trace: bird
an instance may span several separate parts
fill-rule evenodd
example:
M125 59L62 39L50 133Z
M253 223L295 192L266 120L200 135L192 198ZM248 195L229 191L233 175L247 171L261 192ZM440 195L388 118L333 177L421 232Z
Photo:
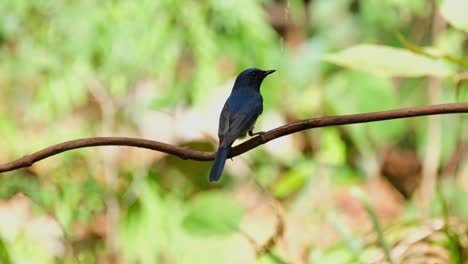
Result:
M236 139L245 137L247 133L251 136L261 134L263 132L253 133L253 128L256 121L263 111L263 98L260 92L260 87L265 77L277 70L263 70L256 68L251 68L243 71L238 75L236 79L230 95L226 101L220 115L218 132L219 144L210 173L209 178L210 182L218 181L222 174L226 160L231 153L232 145Z

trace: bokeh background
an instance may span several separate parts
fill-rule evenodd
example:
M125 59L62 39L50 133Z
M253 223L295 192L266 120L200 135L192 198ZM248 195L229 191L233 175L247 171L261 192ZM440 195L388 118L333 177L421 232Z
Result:
M210 152L216 148L218 116L236 75L243 69L253 67L278 70L265 80L262 87L265 109L255 129L265 131L293 121L321 116L349 114L468 100L468 35L467 2L463 0L428 1L424 0L211 0L190 1L156 0L75 0L1 0L0 8L0 164L63 141L92 136L124 136L145 138ZM207 180L211 163L185 160L158 152L126 147L101 147L73 150L44 160L29 168L0 174L0 263L409 263L468 263L468 130L467 115L457 114L314 129L277 139L229 161L220 184L210 184Z

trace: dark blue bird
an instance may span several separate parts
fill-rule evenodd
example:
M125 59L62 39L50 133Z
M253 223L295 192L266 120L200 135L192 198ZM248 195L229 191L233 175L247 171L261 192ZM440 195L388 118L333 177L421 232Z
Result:
M220 116L218 133L219 141L219 145L209 177L209 181L218 181L220 178L225 165L225 162L231 151L231 147L236 139L246 136L247 132L251 136L255 135L252 131L256 120L263 111L263 99L260 92L260 86L264 78L276 70L268 70L266 71L255 68L251 68L240 73L236 79L232 91L223 108Z

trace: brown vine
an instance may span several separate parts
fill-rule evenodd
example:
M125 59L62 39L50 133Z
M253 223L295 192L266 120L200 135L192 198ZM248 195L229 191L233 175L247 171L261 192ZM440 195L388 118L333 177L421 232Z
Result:
M280 127L273 129L234 147L230 157L234 157L277 138L297 132L313 128L362 123L422 116L442 114L468 113L468 103L452 103L436 105L407 108L394 110L347 115L315 118L300 121L284 125ZM214 152L204 152L193 150L189 148L176 146L156 141L138 138L120 137L94 137L68 141L51 146L44 149L11 162L0 165L0 173L31 166L36 162L57 154L70 150L80 148L100 146L126 146L142 148L159 151L169 154L177 156L183 159L189 159L201 161L208 161L214 158Z

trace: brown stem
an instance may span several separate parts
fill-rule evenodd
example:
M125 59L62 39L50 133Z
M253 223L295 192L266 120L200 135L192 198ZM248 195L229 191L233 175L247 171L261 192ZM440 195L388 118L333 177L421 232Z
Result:
M251 139L233 148L230 157L234 157L277 138L297 132L313 128L342 125L362 123L430 115L461 113L468 113L468 103L453 103L447 104L407 108L394 110L348 115L325 117L309 119L287 124L269 131L260 136ZM44 149L11 162L0 165L0 173L14 170L30 166L36 162L51 156L70 150L79 148L99 146L127 146L143 148L154 150L177 156L183 159L189 159L201 161L208 161L214 158L214 152L205 152L193 150L187 147L180 147L156 141L138 138L118 137L93 137L73 140L57 144Z

